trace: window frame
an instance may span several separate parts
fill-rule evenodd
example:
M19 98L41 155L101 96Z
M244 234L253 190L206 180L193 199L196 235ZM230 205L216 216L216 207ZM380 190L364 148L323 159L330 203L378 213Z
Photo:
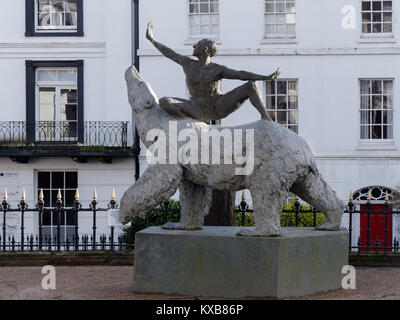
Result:
M211 12L205 13L190 13L190 0L187 0L187 15L188 35L188 39L193 40L198 40L206 38L215 40L220 38L220 34L221 23L220 16L220 0L208 0L207 4L210 4L210 2L217 2L218 4L218 12L216 13L209 13ZM191 34L191 19L190 17L194 15L199 15L197 16L206 15L210 16L213 15L217 15L218 17L218 34L204 34L198 33L200 34L196 35Z
M286 1L293 2L294 4L294 11L293 13L287 12L281 12L281 13L274 10L274 12L267 12L266 9L266 0L263 0L264 8L264 18L263 29L264 39L296 39L296 27L297 23L296 19L297 15L296 8L296 0L282 0L286 7ZM266 18L268 14L271 15L275 16L279 14L286 14L284 15L293 14L295 17L294 28L294 32L292 33L286 33L282 34L278 33L270 34L266 33L267 18ZM274 5L276 4L276 0L273 0ZM274 24L275 27L276 25L276 20ZM285 23L286 27L287 23Z
M73 29L67 28L58 29L54 29L50 28L46 30L46 29L37 30L36 0L25 0L25 10L26 28L25 37L30 37L80 37L84 36L83 25L83 0L77 0L77 27Z
M84 142L84 60L68 61L36 61L28 60L25 62L26 66L26 113L27 141L33 143L36 141L36 137L35 130L30 129L36 127L37 111L37 94L36 71L39 68L75 68L77 71L77 79L76 83L77 91L77 107L78 129L77 142L82 143Z
M369 33L364 33L363 30L363 13L366 13L365 12L362 7L363 3L366 0L361 0L360 5L360 30L361 38L364 39L382 39L389 38L389 39L394 37L394 31L393 29L395 25L394 23L395 7L394 9L395 3L393 0L377 0L382 2L382 6L384 1L391 1L392 3L392 7L391 11L386 11L392 13L391 26L392 24L392 31L390 32L378 32L380 33L373 32L373 21L370 22L371 26L371 32ZM383 15L384 12L382 7L380 11L380 12ZM374 11L372 9L367 11L372 13L373 14ZM384 22L383 20L379 23L383 26Z
M68 207L65 201L67 199L66 192L71 191L75 193L78 188L79 184L79 171L75 170L36 170L36 194L39 195L41 189L49 192L50 198L43 200L48 201L49 205L44 208L52 208L52 192L56 192L60 189L63 203L63 207ZM64 239L61 239L61 242L65 242L68 238L71 243L73 239L69 239L67 229L68 227L72 229L72 232L75 236L76 226L79 221L75 220L75 224L68 224L67 215L75 214L74 219L78 219L78 217L73 210L63 210L64 221L60 222L60 229L64 229ZM44 217L42 213L42 223L38 220L40 226L42 224L42 231L46 228L50 228L50 234L53 239L56 234L57 224L53 221L54 215L58 212L51 211L47 211L50 215L50 225L44 224ZM52 188L52 178L54 173L63 173L63 181L64 187L62 188ZM49 188L39 188L39 173L50 173L50 182ZM66 180L66 173L76 173L76 187L67 187ZM40 220L40 215L38 215L38 219Z
M390 145L394 144L395 128L395 78L373 77L364 77L358 79L358 131L359 143L361 146L365 146L379 144L377 145L386 144ZM392 138L383 138L383 130L382 133L382 138L378 139L368 138L362 138L361 129L363 127L367 127L369 128L374 126L371 122L366 125L361 123L362 121L362 117L361 115L362 111L371 110L374 109L362 109L361 106L362 100L361 85L361 81L392 81L392 86L393 91L392 96L392 110L391 108L392 116L392 121L391 125L381 123L380 127L387 127L391 126L392 130ZM370 96L374 95L372 93L367 95ZM383 108L376 110L384 110Z
M292 81L297 83L297 95L296 93L297 101L297 109L286 109L286 111L279 109L272 109L268 108L267 99L267 82L272 80L269 80L263 81L264 87L264 94L265 104L268 114L270 111L281 112L286 112L286 120L288 123L288 111L295 110L297 110L297 124L295 125L287 123L286 124L282 124L277 121L273 119L271 120L291 130L297 134L299 134L299 130L300 126L299 125L300 121L299 96L299 79L297 78L280 78L272 81L275 82L284 81L287 83ZM297 132L291 129L291 127L295 127L297 128ZM289 93L287 91L286 95L287 99L289 97ZM275 99L278 95L277 92L276 94L275 92ZM289 103L289 101L286 102Z

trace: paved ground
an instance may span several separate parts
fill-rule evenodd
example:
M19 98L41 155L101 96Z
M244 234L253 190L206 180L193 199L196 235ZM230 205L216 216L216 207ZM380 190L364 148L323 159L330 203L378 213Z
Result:
M19 268L0 268L0 299L49 299L53 300L64 299L105 299L138 300L179 299L194 299L188 298L153 295L138 295L132 293L132 285L133 267L56 267L57 278L55 291L44 291L41 286L42 279L41 268L33 267ZM389 299L400 299L400 268L362 268L357 270L357 289L336 292L305 298L306 299Z

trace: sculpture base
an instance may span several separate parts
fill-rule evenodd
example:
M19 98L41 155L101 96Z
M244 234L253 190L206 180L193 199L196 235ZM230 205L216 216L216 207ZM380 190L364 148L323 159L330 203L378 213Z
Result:
M340 289L343 276L341 272L343 266L348 264L348 231L324 232L309 228L284 228L280 237L267 238L253 237L237 237L236 233L243 228L235 227L206 227L198 231L165 230L159 227L151 227L136 234L134 269L134 292L142 293L229 298L275 298L298 297Z

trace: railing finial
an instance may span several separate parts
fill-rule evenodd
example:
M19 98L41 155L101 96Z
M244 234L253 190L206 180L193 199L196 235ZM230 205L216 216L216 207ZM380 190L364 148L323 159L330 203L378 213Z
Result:
M371 200L371 191L369 190L368 192L367 201L370 202Z
M114 201L115 201L116 196L114 187L112 190L111 200Z
M61 201L62 200L61 189L59 189L58 192L57 196L57 200Z
M42 188L40 189L39 200L41 201L45 200L44 199L43 189Z
M242 194L242 198L241 196L242 201L243 201L247 200L245 198L245 193L243 189Z
M3 195L3 200L6 201L8 200L8 196L7 189L6 187Z
M389 194L387 190L386 191L385 198L385 202L388 202L389 200Z
M75 195L75 200L78 201L79 201L79 191L77 187Z
M97 200L97 192L95 187L93 195L93 200Z
M353 200L353 195L352 191L350 191L349 198L349 202L352 202Z
M25 189L23 188L22 190L21 201L25 201L26 199Z

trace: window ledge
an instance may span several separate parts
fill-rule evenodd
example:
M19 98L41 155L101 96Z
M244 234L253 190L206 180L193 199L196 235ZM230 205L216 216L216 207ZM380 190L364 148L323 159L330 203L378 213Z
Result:
M298 40L294 37L282 38L273 38L265 37L259 42L262 44L298 44Z
M365 36L361 35L360 40L359 38L358 43L395 43L397 42L393 35L387 36L375 36L373 35L369 36Z
M205 39L209 39L215 41L217 45L221 44L221 40L219 38L205 37L201 37L197 38L190 38L185 40L184 43L186 45L192 45L198 43L200 40Z
M381 151L379 150L388 151L398 151L398 147L396 145L394 140L371 141L365 141L359 140L359 144L356 148L357 151Z

